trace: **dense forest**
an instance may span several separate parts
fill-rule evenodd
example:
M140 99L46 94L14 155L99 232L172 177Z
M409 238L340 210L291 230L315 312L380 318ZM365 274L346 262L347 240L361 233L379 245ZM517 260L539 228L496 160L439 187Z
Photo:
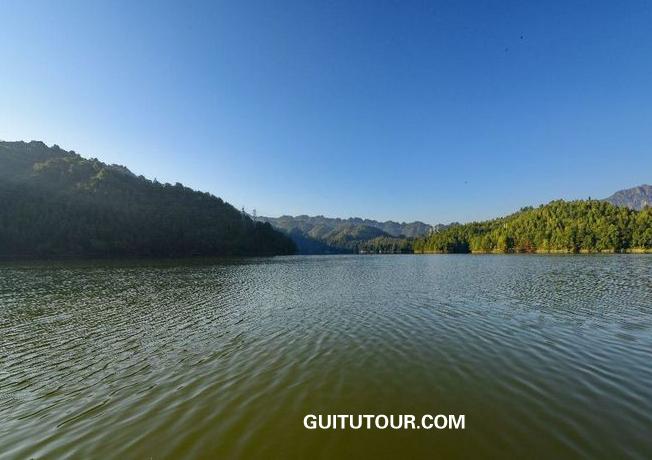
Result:
M614 205L605 201L585 200L567 202L560 200L535 208L525 208L509 216L492 220L452 226L415 241L413 245L415 252L443 252L447 253L492 252L506 253L513 252L565 252L569 253L586 252L642 252L652 250L652 209L648 208L638 211Z
M268 223L256 222L224 201L210 194L195 191L180 184L164 184L136 176L123 166L105 164L95 159L86 159L74 153L33 141L29 143L19 142L0 142L0 257L92 256L105 257L130 256L181 256L264 255L289 254L295 252L295 245L288 237L272 228Z
M410 238L402 238L382 236L365 241L358 242L357 248L358 252L364 254L408 254L413 253L413 247L412 247L414 239Z

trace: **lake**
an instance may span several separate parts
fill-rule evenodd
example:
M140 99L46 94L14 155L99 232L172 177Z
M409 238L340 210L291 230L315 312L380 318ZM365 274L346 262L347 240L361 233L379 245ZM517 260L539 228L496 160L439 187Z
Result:
M524 457L535 458L650 458L652 454L652 255L545 256L541 255L400 255L394 256L303 256L251 259L156 261L0 262L0 456L4 458L53 457L100 458L431 458L435 457L470 458ZM307 430L302 423L306 414L465 414L465 430Z

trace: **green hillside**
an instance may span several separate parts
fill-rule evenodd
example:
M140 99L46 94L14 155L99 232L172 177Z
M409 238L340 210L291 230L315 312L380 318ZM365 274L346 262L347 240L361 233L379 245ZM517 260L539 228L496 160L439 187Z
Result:
M153 256L176 256L269 255L294 253L295 247L291 240L265 223L255 222L229 204L210 194L195 191L180 184L163 184L136 176L123 166L107 165L95 159L84 159L76 153L34 142L0 142L0 256L11 257L79 256L84 257Z
M567 202L560 200L535 208L525 208L518 212L509 216L493 220L452 226L442 231L435 232L428 236L414 242L414 252L444 252L455 253L478 252L565 252L569 253L584 252L644 252L652 250L652 209L648 208L638 211L612 205L608 202L592 200Z

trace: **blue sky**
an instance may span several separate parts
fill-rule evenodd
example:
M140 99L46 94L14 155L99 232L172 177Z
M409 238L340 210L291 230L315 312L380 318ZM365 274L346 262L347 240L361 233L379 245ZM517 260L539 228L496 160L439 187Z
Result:
M259 215L303 214L435 222L463 221L493 217L558 198L604 197L619 189L652 181L652 4L647 1L499 1L371 1L96 2L4 1L0 5L0 140L40 140L112 163L125 164L136 173L165 182L177 182L216 194L238 207L256 208Z

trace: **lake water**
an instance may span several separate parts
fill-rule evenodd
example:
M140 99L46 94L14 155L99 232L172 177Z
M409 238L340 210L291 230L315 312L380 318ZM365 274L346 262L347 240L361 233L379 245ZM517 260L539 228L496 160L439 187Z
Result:
M105 458L430 458L441 456L460 458L652 458L652 255L574 256L408 255L404 256L306 256L254 259L141 262L0 262L0 456L8 458L48 457ZM302 417L314 414L466 414L466 430L306 430Z

